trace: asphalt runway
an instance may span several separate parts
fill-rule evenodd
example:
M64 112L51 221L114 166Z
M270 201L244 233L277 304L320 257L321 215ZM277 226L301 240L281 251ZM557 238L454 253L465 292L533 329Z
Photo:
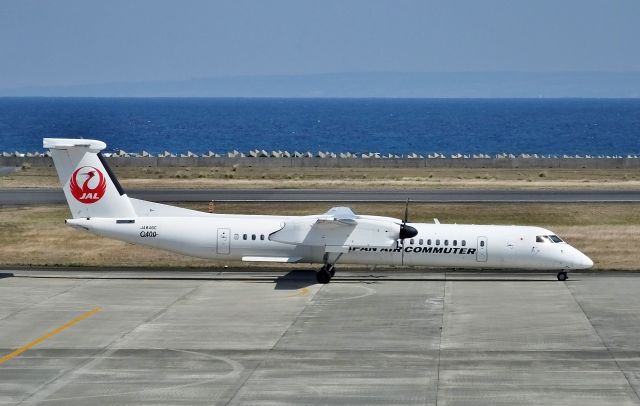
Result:
M92 405L105 404L322 404L493 405L497 404L592 405L640 405L640 273L574 273L567 282L558 282L553 273L529 273L340 271L329 285L316 285L312 271L294 271L286 275L269 270L231 273L214 269L210 272L174 271L108 271L86 269L78 270L0 270L0 404Z
M342 190L269 189L219 189L215 190L195 189L133 189L126 191L129 196L156 202L207 202L212 200L223 202L391 202L404 202L408 198L415 202L452 203L528 202L535 203L618 202L640 202L640 191L626 190L519 190L515 191L495 190ZM19 205L64 203L65 199L61 189L18 188L1 188L0 193L0 205Z

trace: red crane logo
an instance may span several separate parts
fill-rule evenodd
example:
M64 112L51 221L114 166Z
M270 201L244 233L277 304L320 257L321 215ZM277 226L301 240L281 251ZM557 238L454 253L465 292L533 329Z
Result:
M91 204L100 200L103 196L106 190L106 180L104 174L96 168L91 166L84 166L75 170L72 175L70 181L70 190L72 195L80 202L86 204Z

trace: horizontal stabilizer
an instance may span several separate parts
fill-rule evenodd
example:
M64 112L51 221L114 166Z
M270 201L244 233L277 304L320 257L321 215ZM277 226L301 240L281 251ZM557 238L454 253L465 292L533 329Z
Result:
M63 150L75 148L83 148L89 151L89 152L96 153L106 148L106 144L103 142L98 140L82 139L73 139L51 138L43 138L43 147L49 149L59 149Z

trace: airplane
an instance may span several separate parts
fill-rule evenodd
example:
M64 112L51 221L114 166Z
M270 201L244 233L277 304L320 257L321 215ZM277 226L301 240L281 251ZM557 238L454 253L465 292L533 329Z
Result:
M349 264L487 269L528 269L557 271L557 280L566 281L568 271L593 267L592 260L549 230L539 227L525 226L442 224L436 220L432 223L408 223L408 200L404 219L358 214L346 207L335 207L322 214L298 216L223 214L208 213L136 199L127 196L101 153L107 146L103 141L83 139L43 138L43 147L49 149L73 218L65 221L67 225L101 236L199 258L232 261L323 264L316 274L317 283L328 284L334 275L336 263Z

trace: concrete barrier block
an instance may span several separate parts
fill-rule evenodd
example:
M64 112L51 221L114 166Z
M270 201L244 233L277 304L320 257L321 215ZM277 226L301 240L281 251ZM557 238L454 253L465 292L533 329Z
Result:
M636 169L640 168L640 160L636 155L600 157L589 155L583 157L547 155L527 155L510 158L508 154L496 154L495 158L485 154L463 155L458 153L446 158L441 154L429 154L426 159L420 155L412 153L403 158L393 154L365 153L360 156L350 153L335 153L322 151L317 158L308 153L294 152L293 156L286 157L286 152L272 151L269 157L247 157L235 150L223 156L209 154L177 157L162 153L155 157L135 154L139 156L121 156L117 154L105 154L110 165L117 167L184 167L188 166L207 167L230 167L234 165L262 167L336 167L355 168L378 167L415 167L502 168L561 168L574 169L589 168L604 169L623 168ZM0 166L20 166L27 164L35 167L53 165L49 154L35 153L0 153Z

